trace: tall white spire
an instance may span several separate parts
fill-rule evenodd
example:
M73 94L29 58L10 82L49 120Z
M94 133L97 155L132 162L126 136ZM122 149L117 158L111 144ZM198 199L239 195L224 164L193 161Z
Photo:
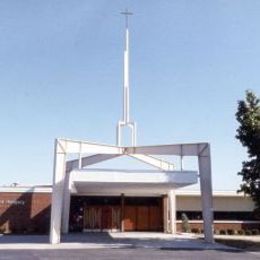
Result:
M117 145L120 146L122 145L122 129L125 127L129 127L131 130L131 139L132 146L136 146L136 123L134 122L130 122L130 115L129 94L129 37L128 20L128 16L133 14L126 9L124 12L120 12L125 16L125 39L124 60L124 65L123 72L124 70L123 87L123 119L118 122L117 131Z

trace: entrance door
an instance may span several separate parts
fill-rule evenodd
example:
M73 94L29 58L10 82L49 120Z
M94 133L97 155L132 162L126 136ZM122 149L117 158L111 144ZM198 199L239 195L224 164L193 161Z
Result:
M163 216L161 208L158 206L125 206L124 211L124 227L125 231L162 231L163 229Z
M109 206L103 206L101 207L102 213L101 221L102 231L107 231L112 229L112 208Z
M136 230L136 223L137 225L136 216L136 207L134 206L125 206L124 209L124 230L127 231L132 231Z
M149 220L150 230L155 231L162 231L163 229L163 213L161 208L154 206L150 206L149 209Z
M84 230L87 231L105 231L120 230L121 222L121 214L120 207L114 206L107 206L101 205L103 206L86 206L84 210Z
M102 214L101 208L94 206L89 206L91 207L86 207L84 210L84 219L83 223L84 227L84 230L88 230L97 231L101 230L102 226L101 225L101 212Z
M149 207L145 206L138 206L137 209L136 214L137 212L137 221L136 230L139 231L146 231L150 230L150 225L149 220L150 216L149 211Z

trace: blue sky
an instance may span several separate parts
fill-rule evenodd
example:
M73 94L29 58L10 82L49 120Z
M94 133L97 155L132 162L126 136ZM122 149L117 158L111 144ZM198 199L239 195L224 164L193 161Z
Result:
M212 152L213 184L215 189L237 189L241 180L236 174L246 156L245 151L234 137L237 124L234 116L237 105L237 100L243 98L246 89L253 89L259 96L260 90L260 36L259 32L260 16L260 1L227 0L205 1L196 0L130 1L109 1L79 0L75 1L41 0L1 0L0 5L0 86L1 108L0 112L1 160L1 185L17 182L23 184L49 184L52 178L53 147L54 137L66 137L115 144L115 126L121 116L122 72L124 29L123 17L119 13L127 7L135 14L130 20L131 76L131 115L138 124L138 144L155 144L206 141L211 142Z

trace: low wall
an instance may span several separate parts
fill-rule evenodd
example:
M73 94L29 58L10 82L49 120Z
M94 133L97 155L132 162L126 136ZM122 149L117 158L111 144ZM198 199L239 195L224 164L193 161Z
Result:
M260 229L260 221L223 221L219 220L221 221L214 221L214 230L217 234L220 230L230 230L230 229L235 231L244 230ZM203 231L203 221L200 221L202 220L196 221L190 220L189 223L191 229L196 229L200 231ZM181 221L177 221L177 230L178 232L182 232L182 223Z

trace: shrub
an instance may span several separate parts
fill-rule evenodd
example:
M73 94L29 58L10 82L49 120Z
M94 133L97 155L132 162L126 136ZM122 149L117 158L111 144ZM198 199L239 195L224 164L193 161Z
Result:
M257 229L252 229L252 235L259 235L260 233L260 231Z
M219 232L220 235L226 235L227 231L226 233L226 230L221 229Z
M6 225L4 228L4 232L2 233L7 234L11 234L12 232L12 231L9 227L9 225Z
M183 232L187 232L187 233L191 232L189 222L189 220L186 214L184 213L183 212L181 216L182 222L182 230Z
M244 235L245 233L245 231L243 230L238 230L237 233L239 235Z
M228 229L227 232L228 235L234 235L235 233L236 232L232 229Z
M252 231L250 230L245 230L245 235L252 235Z
M5 226L1 226L0 228L0 232L1 234L5 233Z

